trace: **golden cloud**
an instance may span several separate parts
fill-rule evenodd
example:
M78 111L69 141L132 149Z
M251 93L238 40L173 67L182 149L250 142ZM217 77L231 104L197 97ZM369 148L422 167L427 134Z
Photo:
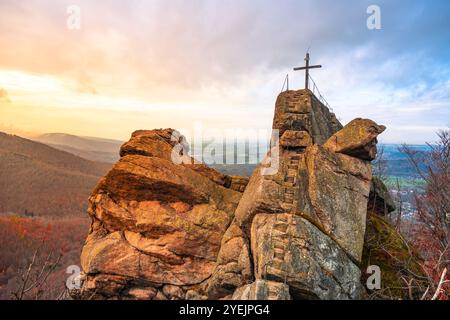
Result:
M1 102L6 103L11 103L11 100L10 100L8 92L5 89L1 88L0 89L0 104Z

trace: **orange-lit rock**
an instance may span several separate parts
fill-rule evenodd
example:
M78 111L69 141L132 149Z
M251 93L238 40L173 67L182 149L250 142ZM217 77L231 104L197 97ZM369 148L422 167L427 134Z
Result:
M93 220L92 226L81 256L81 261L84 273L85 284L75 295L82 298L86 298L93 294L98 298L126 298L122 294L126 289L128 297L155 299L184 297L187 290L199 290L205 280L209 278L214 270L223 235L234 217L234 211L241 197L241 193L230 188L232 178L200 164L176 164L171 161L173 147L183 139L177 132L175 141L173 129L135 132L129 142L125 143L121 150L121 158L104 178L99 182L90 199L89 213ZM112 274L123 277L120 285L113 281L109 290L95 291L98 277L106 278Z

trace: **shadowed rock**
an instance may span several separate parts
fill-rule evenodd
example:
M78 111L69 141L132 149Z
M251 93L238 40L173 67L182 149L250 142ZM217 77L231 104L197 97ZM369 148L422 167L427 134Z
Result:
M387 188L380 178L374 177L373 176L370 192L368 204L368 211L371 211L383 216L387 215L388 213L393 212L396 208L394 201L391 196Z
M377 125L373 120L357 118L353 120L342 129L333 135L323 146L333 152L346 154L364 160L371 161L375 159L377 152L376 143L377 145L377 136L383 132L386 128L384 125Z

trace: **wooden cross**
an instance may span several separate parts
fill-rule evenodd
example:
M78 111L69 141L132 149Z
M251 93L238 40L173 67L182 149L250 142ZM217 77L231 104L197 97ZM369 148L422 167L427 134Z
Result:
M323 66L319 65L315 65L311 66L309 64L310 57L309 59L309 52L307 52L306 55L305 59L306 65L303 67L298 67L294 68L294 71L305 70L305 89L308 89L309 87L309 69L317 68L321 68Z

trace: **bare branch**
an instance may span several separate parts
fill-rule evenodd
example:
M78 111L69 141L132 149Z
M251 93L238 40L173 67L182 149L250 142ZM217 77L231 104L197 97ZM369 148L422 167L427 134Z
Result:
M444 268L444 269L441 275L437 290L436 291L431 299L432 300L436 300L441 292L442 285L444 284L444 280L447 273L447 268Z

